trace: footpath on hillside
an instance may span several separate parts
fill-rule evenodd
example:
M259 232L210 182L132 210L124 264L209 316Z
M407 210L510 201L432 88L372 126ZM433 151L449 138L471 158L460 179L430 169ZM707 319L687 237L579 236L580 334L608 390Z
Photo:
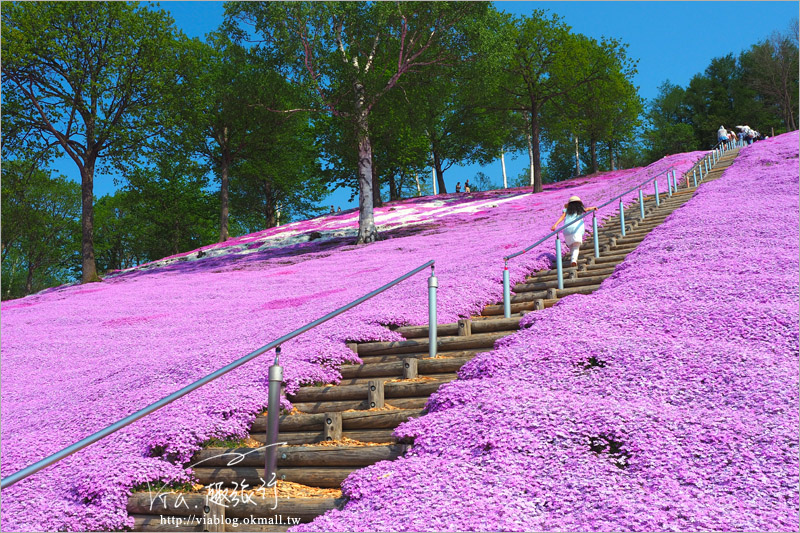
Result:
M566 297L558 306L525 316L527 328L503 340L495 351L477 356L460 371L461 379L442 387L429 404L429 414L399 427L398 437L414 437L414 447L405 459L375 464L351 475L342 486L350 501L343 511L333 511L292 531L395 530L587 531L722 530L795 531L798 527L798 281L798 136L795 132L749 146L718 181L702 185L695 198L660 225L593 295ZM757 183L760 194L742 194Z
M690 168L704 153L672 155L638 171L619 171L588 180L572 180L540 194L517 194L491 200L487 196L454 201L459 210L447 215L447 206L415 206L397 216L423 218L437 209L443 216L387 231L387 240L356 248L344 239L321 239L273 250L254 237L246 246L248 253L202 258L118 276L99 284L62 288L3 304L2 472L18 470L139 409L330 310L347 303L435 256L439 284L439 320L447 323L478 312L488 302L497 302L501 295L502 257L547 233L569 195L578 194L588 203L599 203L672 166L680 173ZM190 481L187 471L169 461L188 462L203 443L215 438L244 437L266 402L264 378L272 359L267 355L210 384L32 478L3 491L3 528L63 530L116 529L132 523L125 510L130 488L154 480ZM357 361L345 341L400 341L402 336L384 326L426 322L427 286L421 275L283 346L282 360L289 394L304 384L338 382L341 364ZM552 242L523 255L511 268L511 283L521 282L531 271L549 266L553 256ZM381 216L393 217L401 210L389 206ZM602 216L610 216L616 207L610 205Z

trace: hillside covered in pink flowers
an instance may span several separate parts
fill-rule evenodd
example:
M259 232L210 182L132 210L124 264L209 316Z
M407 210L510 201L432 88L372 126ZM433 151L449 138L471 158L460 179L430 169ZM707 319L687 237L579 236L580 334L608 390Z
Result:
M351 500L344 511L333 511L296 531L474 531L798 531L798 282L798 136L796 132L747 147L720 180L703 185L696 197L653 231L595 294L569 296L555 307L525 316L526 329L499 341L497 350L477 356L461 370L459 380L441 388L427 406L432 413L398 427L397 434L415 437L414 451L399 461L379 463L355 473L343 485Z
M696 198L669 218L593 296L571 296L553 309L528 315L529 327L464 367L461 380L443 389L431 402L432 413L398 429L417 440L412 455L392 464L380 463L348 478L344 488L353 500L344 511L330 513L305 528L319 530L728 529L797 529L797 240L797 133L748 146L721 180L704 185ZM433 258L437 264L440 322L451 322L501 298L502 257L546 235L568 196L578 194L588 206L602 202L670 166L685 172L703 153L669 156L645 168L562 182L536 195L514 190L407 200L375 211L383 240L367 246L352 246L358 213L328 216L276 228L119 273L97 284L61 288L2 304L2 476L6 476L151 403ZM243 436L265 403L269 353L95 445L3 491L2 530L88 530L128 526L125 504L130 488L146 481L191 479L183 469L153 455L154 451L186 461L207 438ZM338 366L357 357L343 344L349 340L399 340L385 324L422 324L427 320L425 275L421 274L283 346L283 362L288 391L304 383L338 381ZM554 247L551 241L511 262L512 283L549 264ZM418 502L410 514L392 511L395 501ZM607 366L587 371L582 365L592 355ZM616 209L609 205L599 216L612 216ZM757 182L760 195L746 193Z

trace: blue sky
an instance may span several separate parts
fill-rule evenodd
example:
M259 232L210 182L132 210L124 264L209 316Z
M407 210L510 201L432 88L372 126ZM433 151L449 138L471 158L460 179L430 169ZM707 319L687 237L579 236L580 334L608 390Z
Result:
M634 80L643 98L649 100L656 96L658 87L667 79L676 84L686 86L693 75L702 72L713 58L732 53L736 54L768 36L772 31L786 31L791 21L799 16L800 1L775 2L725 1L703 2L541 2L502 1L494 3L499 10L519 15L530 14L533 9L546 9L561 16L574 31L596 38L613 37L629 45L628 56L639 60L638 73ZM201 37L218 28L223 18L223 2L178 2L164 1L159 6L171 14L179 27L190 37ZM484 167L473 165L462 167L453 167L444 173L448 190L452 191L456 182L471 178L481 170L497 183L502 183L502 169L499 161ZM340 206L344 209L357 206L357 199L349 203L350 190L337 190L323 204ZM514 159L505 158L509 179L521 173L528 163L527 152ZM111 177L97 176L95 180L95 194L99 196L114 190ZM78 181L77 170L72 163L64 159L57 169Z

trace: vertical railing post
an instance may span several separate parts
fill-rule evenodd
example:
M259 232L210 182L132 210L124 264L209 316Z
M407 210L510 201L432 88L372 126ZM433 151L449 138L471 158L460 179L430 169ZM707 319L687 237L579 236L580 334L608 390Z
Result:
M668 192L668 197L671 197L672 195L672 190L671 175L671 171L669 171L667 172Z
M429 357L434 358L437 354L437 296L438 280L435 274L434 266L432 264L431 269L431 274L428 280L429 312Z
M660 198L658 184L657 178L655 179L654 180L654 189L656 205L658 208L660 205Z
M622 199L620 199L619 204L619 212L621 228L621 234L623 237L626 235L625 222L624 208Z
M281 388L283 380L283 369L279 363L279 359L281 351L281 347L279 345L276 349L276 354L273 365L269 367L268 397L267 416L266 438L265 461L265 478L272 487L277 479L277 443L279 428L279 420Z
M561 251L561 243L558 232L556 235L556 257L557 277L557 281L558 289L561 290L563 289L563 272Z
M695 189L697 186L697 168L694 168L693 171L693 182Z
M592 227L593 236L594 254L595 259L600 257L599 246L598 227L597 222L596 211L593 212Z
M503 298L504 318L510 318L510 283L508 265L508 260L505 258L505 262L503 274Z
M645 217L645 213L643 195L642 189L640 188L638 192L638 195L640 210L641 219L643 220Z

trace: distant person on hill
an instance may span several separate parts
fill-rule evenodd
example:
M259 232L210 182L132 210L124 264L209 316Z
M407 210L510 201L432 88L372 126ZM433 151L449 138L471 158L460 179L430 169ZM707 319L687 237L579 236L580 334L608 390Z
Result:
M333 214L335 213L335 209L333 205L331 205L329 214Z
M582 218L579 222L576 222L563 229L564 242L571 251L571 266L576 267L580 249L583 239L585 228ZM580 218L586 213L597 210L597 207L585 207L578 196L572 196L565 205L561 215L557 222L551 227L551 231L555 231L562 222L566 225L575 220Z
M717 133L718 133L718 140L719 142L723 142L727 140L728 138L728 134L725 128L721 125Z
M341 213L342 210L340 206L337 210L337 213Z
M464 192L466 193L470 193L471 191L469 181L469 179L468 178L465 182L464 187Z
M460 193L461 191L461 183L459 182L458 181L455 187L455 193Z

